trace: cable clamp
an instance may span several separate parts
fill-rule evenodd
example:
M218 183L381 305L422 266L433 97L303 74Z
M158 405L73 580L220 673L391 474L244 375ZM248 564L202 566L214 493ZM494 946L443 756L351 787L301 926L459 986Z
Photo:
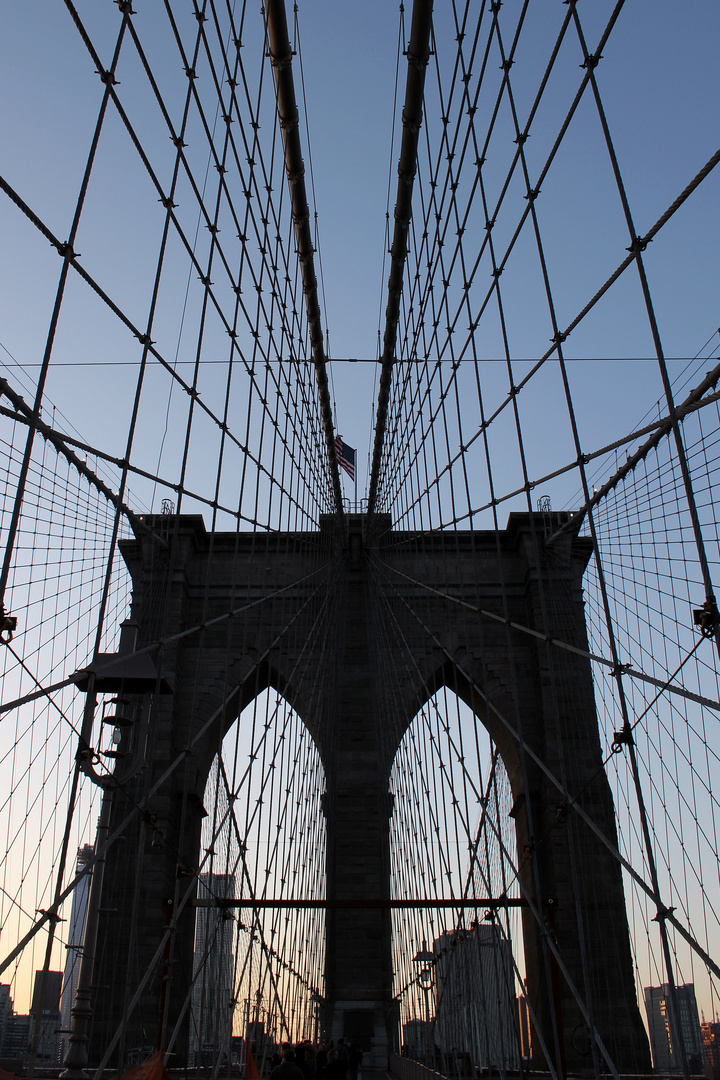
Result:
M79 253L76 253L69 242L57 244L58 253L64 258L66 257L72 260L72 259L77 258Z
M658 906L657 913L655 917L651 920L659 923L664 922L667 918L673 914L676 909L673 907Z
M62 922L66 922L67 920L59 916L58 912L46 909L39 908L35 909L36 913L44 916L51 922L55 924Z
M611 752L615 754L620 753L624 745L633 745L634 742L631 728L628 723L619 731L615 731L611 747Z
M720 613L718 610L714 596L706 600L702 608L693 610L693 622L695 626L699 628L703 637L710 638L715 637L720 619Z
M590 71L595 69L602 58L602 54L588 54L585 61L579 66Z
M0 605L0 643L5 644L9 644L12 640L17 627L17 617L11 615L5 611L4 605Z
M568 806L567 802L563 802L556 806L556 821L560 824L564 823L566 819L567 815Z
M101 82L106 85L112 85L110 86L118 85L118 82L111 71L102 69L95 72L100 76Z
M424 72L428 64L431 53L429 53L424 56L414 56L407 53L406 54L408 65L415 67L420 73Z
M292 59L293 53L282 57L276 57L270 52L266 54L269 58L272 66L279 72L292 65Z
M132 15L136 14L136 12L132 7L131 0L115 0L121 14Z
M646 249L649 241L639 236L634 237L631 245L626 250L632 254L638 254L644 252Z

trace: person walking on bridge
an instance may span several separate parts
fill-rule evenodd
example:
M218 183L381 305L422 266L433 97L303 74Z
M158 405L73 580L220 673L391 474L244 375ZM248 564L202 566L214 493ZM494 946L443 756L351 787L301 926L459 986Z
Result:
M269 1080L305 1080L302 1072L295 1063L295 1055L292 1047L283 1049L281 1063L271 1071Z

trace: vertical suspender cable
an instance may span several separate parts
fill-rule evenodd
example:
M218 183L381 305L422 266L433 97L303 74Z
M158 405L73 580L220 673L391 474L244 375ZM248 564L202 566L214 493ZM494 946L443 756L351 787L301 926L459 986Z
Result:
M433 0L414 0L409 46L407 51L408 67L405 100L402 116L403 129L398 170L398 180L388 293L374 442L368 501L368 513L372 514L375 509L395 350L412 207L412 195L417 166L417 146L422 121L425 74L430 52Z
M317 379L318 391L337 514L342 517L342 497L336 451L319 301L314 266L312 237L299 132L299 119L292 72L292 49L290 44L284 0L265 0L269 52L276 84L278 118L283 135L286 170L291 199L292 210L311 344Z

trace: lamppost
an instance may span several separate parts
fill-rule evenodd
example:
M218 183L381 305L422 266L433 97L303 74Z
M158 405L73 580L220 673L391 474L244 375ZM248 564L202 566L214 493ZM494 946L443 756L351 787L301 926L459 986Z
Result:
M426 1066L430 1068L435 1064L431 1059L430 1024L429 994L433 981L433 966L435 959L434 954L427 949L427 941L423 940L422 947L413 958L413 963L423 965L418 973L417 980L423 992L425 1000L425 1042L426 1046L425 1061Z
M325 1002L323 997L315 991L311 995L311 1001L313 1006L314 1018L314 1030L313 1041L316 1048L319 1046L320 1036L320 1017L321 1009Z

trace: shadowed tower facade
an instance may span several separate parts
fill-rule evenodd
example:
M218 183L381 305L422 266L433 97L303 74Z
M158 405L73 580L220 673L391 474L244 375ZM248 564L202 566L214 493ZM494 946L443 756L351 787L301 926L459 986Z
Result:
M117 914L101 923L97 983L108 988L96 1003L90 1057L97 1061L123 1018L124 988L152 969L127 1023L126 1046L144 1045L156 1033L161 1044L186 1010L195 937L195 910L188 905L177 918L166 951L157 950L178 896L179 868L198 868L204 790L214 755L239 712L268 686L282 693L305 722L318 748L325 772L327 922L323 1028L329 1037L345 1036L366 1046L365 1063L385 1066L397 1023L393 984L390 896L390 773L401 740L422 705L445 684L474 711L497 745L511 782L523 907L523 935L529 1004L535 1016L534 1049L571 1069L588 1066L587 1020L576 999L592 1001L592 1018L615 1065L625 1072L649 1067L648 1045L637 1006L620 867L609 849L617 844L613 803L602 762L584 620L582 578L590 553L589 543L567 531L549 547L543 544L540 517L512 514L505 532L399 533L384 516L349 515L341 532L329 518L320 533L209 534L199 517L171 517L162 523L168 544L160 548L149 532L121 545L134 585L133 616L141 627L137 646L163 639L156 663L174 691L154 702L148 773L137 780L137 791L118 792L112 807L115 823L124 820L143 790L155 789L149 809L165 840L162 847L143 846L140 824L129 824L106 869L103 909ZM564 812L561 776L594 827ZM555 665L544 639L546 633L572 646ZM173 1047L179 1064L189 1053L188 1034L181 1032ZM183 766L166 775L169 764L184 752ZM375 904L353 910L352 900Z

